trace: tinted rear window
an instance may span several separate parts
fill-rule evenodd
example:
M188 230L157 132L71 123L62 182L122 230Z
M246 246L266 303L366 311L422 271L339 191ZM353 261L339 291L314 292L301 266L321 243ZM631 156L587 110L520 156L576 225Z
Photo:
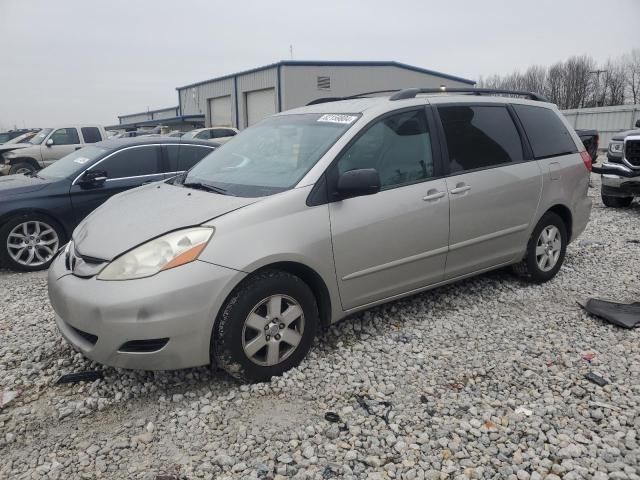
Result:
M97 127L82 127L81 130L85 143L96 143L102 140L101 136L100 131Z
M478 106L456 105L450 106L438 107L438 112L444 129L449 156L450 168L451 173L491 167L499 165L522 161L523 155L521 140L512 118L505 106Z
M205 146L185 145L167 145L166 148L167 155L169 162L169 172L183 171L188 170L191 168L203 158L214 150L213 149Z
M569 132L555 111L548 108L514 104L513 106L524 127L533 151L534 157L538 159L578 152L575 143Z

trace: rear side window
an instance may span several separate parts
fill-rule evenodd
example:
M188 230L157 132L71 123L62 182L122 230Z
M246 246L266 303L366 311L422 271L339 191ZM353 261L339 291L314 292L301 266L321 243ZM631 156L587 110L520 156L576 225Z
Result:
M212 138L218 138L229 137L235 135L235 132L231 130L225 129L217 129L211 131L212 133Z
M114 179L128 177L133 177L145 175L149 175L161 173L160 160L160 148L157 146L140 146L142 147L129 148L116 153L103 162L97 165L97 169L106 170L108 179Z
M521 140L518 132L509 112L505 106L478 106L456 105L438 107L438 112L444 129L449 157L450 173L460 172L491 167L516 162L523 161L523 152Z
M200 132L195 136L195 138L200 139L204 139L206 140L211 138L211 131L209 130L205 130Z
M213 149L204 146L186 145L168 145L164 148L166 149L169 166L169 172L185 171L190 169L204 157L213 151Z
M96 143L102 140L99 128L93 127L82 127L81 130L85 143Z
M69 145L80 144L79 137L76 128L63 128L55 131L51 137L54 145Z
M525 105L514 104L513 107L523 125L530 143L535 158L539 159L573 153L577 152L577 148L573 139L564 124L555 111L547 108Z

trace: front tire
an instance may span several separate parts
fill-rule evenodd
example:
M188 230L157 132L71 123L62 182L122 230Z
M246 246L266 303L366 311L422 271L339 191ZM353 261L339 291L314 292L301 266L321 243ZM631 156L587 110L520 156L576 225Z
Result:
M271 377L280 375L299 364L309 351L319 322L319 316L316 300L308 285L299 278L289 273L277 270L266 270L250 277L234 290L223 306L214 327L211 343L212 361L236 378L243 381L268 381Z
M546 212L540 220L533 231L528 243L524 260L513 267L516 274L534 283L543 283L548 281L556 275L564 261L568 239L566 225L560 216L553 212Z
M615 208L622 208L629 207L633 201L633 197L620 197L610 196L602 194L601 196L604 205L608 207Z
M25 174L33 172L37 169L31 164L27 162L20 162L11 166L10 171L9 169L9 174Z
M65 242L63 230L57 222L46 216L38 214L26 214L10 218L0 229L0 263L13 270L22 271L34 271L43 270L49 267L57 251Z

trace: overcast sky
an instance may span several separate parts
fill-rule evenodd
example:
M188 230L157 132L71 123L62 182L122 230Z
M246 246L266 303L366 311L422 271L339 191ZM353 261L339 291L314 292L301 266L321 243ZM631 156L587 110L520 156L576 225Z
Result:
M394 60L472 79L525 68L531 64L549 64L576 54L590 54L600 62L640 46L640 0L541 0L525 2L516 0L438 1L326 0L310 2L303 0L222 1L206 0L0 0L0 129L23 125L43 127L63 122L117 124L117 115L178 105L175 87L289 58L289 44L293 44L294 60Z

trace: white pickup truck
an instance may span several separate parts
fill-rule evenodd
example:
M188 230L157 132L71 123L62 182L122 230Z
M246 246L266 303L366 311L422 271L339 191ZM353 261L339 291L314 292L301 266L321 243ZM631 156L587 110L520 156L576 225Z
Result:
M61 158L89 144L99 142L108 138L106 132L103 127L95 125L79 125L54 128L43 128L26 143L18 143L4 146L0 146L0 175L27 173L41 169Z

